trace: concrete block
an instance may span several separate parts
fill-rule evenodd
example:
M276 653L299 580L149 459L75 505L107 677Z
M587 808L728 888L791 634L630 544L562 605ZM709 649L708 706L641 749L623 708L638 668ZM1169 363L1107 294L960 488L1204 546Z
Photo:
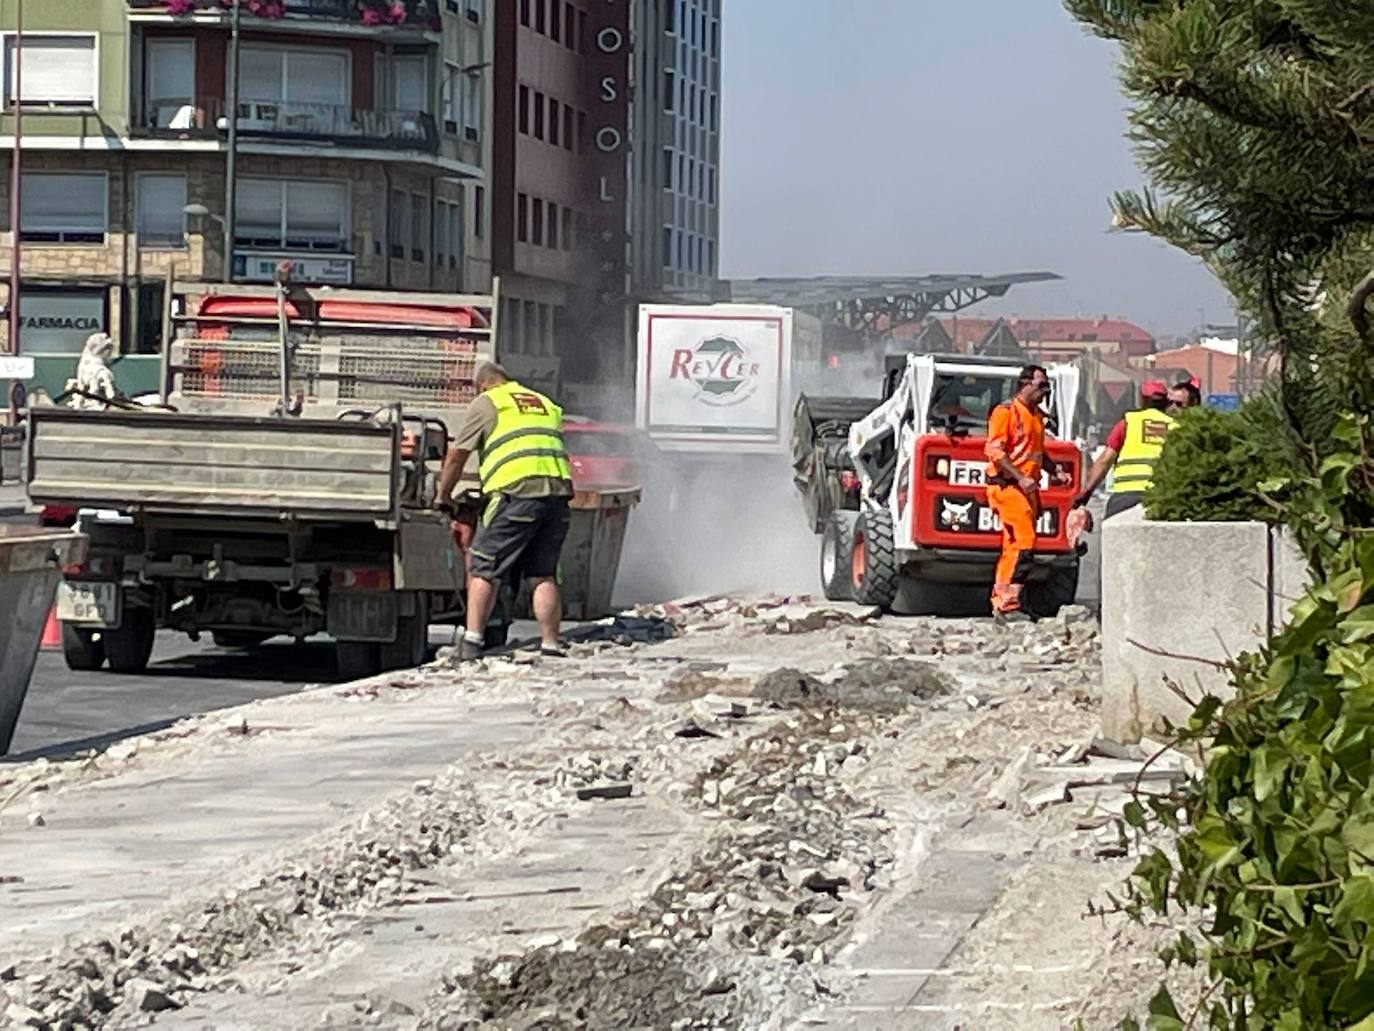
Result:
M1191 708L1169 688L1166 677L1195 699L1204 693L1229 694L1228 673L1198 659L1222 662L1258 647L1283 624L1288 609L1306 590L1306 566L1290 539L1259 522L1218 523L1149 522L1138 507L1102 523L1102 596L1103 730L1117 741L1133 742L1159 725L1162 716L1178 724L1187 718Z

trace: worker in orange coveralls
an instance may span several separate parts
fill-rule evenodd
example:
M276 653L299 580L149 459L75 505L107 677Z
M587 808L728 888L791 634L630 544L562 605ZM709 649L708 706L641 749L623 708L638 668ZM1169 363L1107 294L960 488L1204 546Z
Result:
M1043 403L1050 397L1051 387L1046 369L1033 364L1020 370L1013 399L997 406L990 414L985 453L990 462L986 472L988 500L1002 525L1002 550L996 566L992 598L993 613L1000 623L1032 618L1022 610L1022 592L1035 540L1035 525L1040 512L1039 494L1042 472L1048 472L1054 483L1069 483L1072 473L1057 468L1045 452Z

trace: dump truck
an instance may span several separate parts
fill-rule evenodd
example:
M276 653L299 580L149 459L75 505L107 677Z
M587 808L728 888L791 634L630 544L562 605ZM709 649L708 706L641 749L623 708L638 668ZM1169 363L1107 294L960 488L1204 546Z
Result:
M466 551L481 505L471 464L460 487L457 519L433 507L439 466L475 392L475 368L496 356L496 296L418 294L298 287L282 282L270 287L190 284L167 290L161 407L117 406L100 412L36 407L30 414L27 448L28 496L34 506L80 506L90 549L84 562L69 570L56 600L65 656L71 668L137 672L147 665L158 628L211 636L223 647L249 646L281 634L300 640L323 633L336 640L339 673L349 679L425 661L430 623L460 623L465 616ZM606 595L620 554L604 544L603 511L623 537L624 510L638 498L628 491L579 491L570 546L577 559L599 541L597 595ZM487 632L487 646L504 644L515 599L506 588Z
M992 408L1012 398L1020 366L995 358L948 355L897 354L886 357L880 401L862 414L865 398L801 398L794 411L794 461L805 508L820 541L820 577L827 599L855 601L916 614L943 614L964 605L970 594L988 595L1001 542L1001 525L986 499L986 424ZM1042 484L1036 546L1027 586L1027 608L1038 615L1052 615L1075 598L1081 545L1068 538L1067 517L1082 476L1082 455L1070 439L1079 375L1075 366L1053 366L1048 370L1054 391L1048 417L1047 454L1073 474L1070 485Z

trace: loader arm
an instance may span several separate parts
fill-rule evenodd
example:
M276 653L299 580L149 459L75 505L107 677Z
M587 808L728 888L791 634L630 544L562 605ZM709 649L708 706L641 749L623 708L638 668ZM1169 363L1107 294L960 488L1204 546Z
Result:
M904 375L898 383L892 395L866 416L852 425L849 432L848 449L860 482L860 496L863 503L881 505L885 482L890 482L896 450L895 446L901 426L911 420L913 392L910 375ZM882 445L890 442L893 446L883 449Z

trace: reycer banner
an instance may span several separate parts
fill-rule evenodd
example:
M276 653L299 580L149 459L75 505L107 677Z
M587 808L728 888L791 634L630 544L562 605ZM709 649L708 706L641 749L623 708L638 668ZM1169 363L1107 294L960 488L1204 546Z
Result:
M779 309L727 314L721 308L659 308L644 306L640 315L642 425L652 433L772 443L778 440L789 390L788 314Z

